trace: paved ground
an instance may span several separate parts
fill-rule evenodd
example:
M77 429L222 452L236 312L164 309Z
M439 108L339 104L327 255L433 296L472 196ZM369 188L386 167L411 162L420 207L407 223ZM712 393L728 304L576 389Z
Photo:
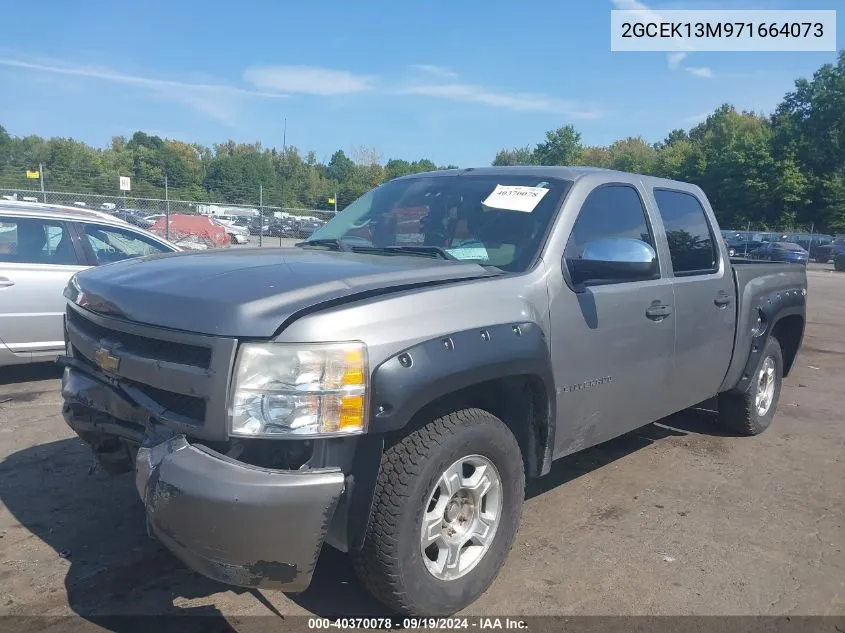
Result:
M843 378L845 371L845 275L815 268L810 273L810 320L802 352L782 393L780 411L771 429L755 439L722 436L706 411L684 413L558 463L551 474L531 488L517 542L499 580L468 612L474 614L845 614L845 434ZM260 614L378 615L383 611L361 590L344 558L331 550L324 551L312 587L302 595L235 591L196 576L145 535L142 510L129 476L112 478L92 469L88 451L60 420L57 371L44 367L0 372L0 614L81 614L92 621L105 614L206 613L230 616Z

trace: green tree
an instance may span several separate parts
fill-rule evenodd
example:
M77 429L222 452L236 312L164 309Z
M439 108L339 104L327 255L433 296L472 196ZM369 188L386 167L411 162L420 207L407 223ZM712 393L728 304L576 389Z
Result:
M607 166L613 169L643 174L654 174L657 161L657 150L640 137L630 137L615 142L608 147L608 157Z
M801 196L793 204L793 212L801 222L839 229L845 226L845 188L841 187L845 169L845 51L840 51L836 64L824 64L814 75L812 80L800 79L795 82L795 89L786 95L772 119L774 130L774 150L784 165L792 165L800 173L808 201L802 205Z
M569 165L576 164L579 160L582 148L581 141L581 135L571 124L552 131L547 132L545 142L538 144L534 151L536 163L542 165Z
M531 165L536 163L536 158L533 149L529 146L519 147L508 150L500 150L496 155L491 165L496 166Z
M339 183L347 182L355 169L355 164L342 150L338 150L332 156L327 166L326 171L327 177Z

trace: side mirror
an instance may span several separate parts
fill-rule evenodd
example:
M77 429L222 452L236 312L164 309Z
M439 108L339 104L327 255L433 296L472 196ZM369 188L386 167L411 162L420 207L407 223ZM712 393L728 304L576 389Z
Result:
M580 285L589 282L629 281L649 279L659 276L659 267L656 253L653 247L640 240L624 238L610 238L587 243L580 258L566 260L573 284Z

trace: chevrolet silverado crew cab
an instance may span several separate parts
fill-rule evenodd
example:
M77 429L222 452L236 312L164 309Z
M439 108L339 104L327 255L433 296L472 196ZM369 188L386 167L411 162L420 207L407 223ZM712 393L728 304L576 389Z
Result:
M239 586L305 590L324 543L349 554L363 585L398 614L449 615L472 603L493 582L509 553L520 521L526 479L545 476L554 461L718 396L720 423L736 435L756 435L771 425L782 385L801 345L805 321L806 275L804 265L731 261L708 199L696 185L607 170L557 167L506 167L438 171L398 178L371 190L295 247L154 255L79 272L68 284L63 389L65 420L89 444L109 473L133 471L151 532L189 567L216 580Z

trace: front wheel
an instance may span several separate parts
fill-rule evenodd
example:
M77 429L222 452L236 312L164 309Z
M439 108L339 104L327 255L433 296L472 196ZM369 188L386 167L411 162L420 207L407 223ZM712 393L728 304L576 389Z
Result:
M412 432L385 451L375 489L373 506L362 549L352 554L353 563L362 582L373 595L391 609L402 614L424 616L450 615L470 605L488 588L499 572L513 544L524 500L524 469L520 449L512 433L503 422L488 412L477 409L463 409L433 420Z

